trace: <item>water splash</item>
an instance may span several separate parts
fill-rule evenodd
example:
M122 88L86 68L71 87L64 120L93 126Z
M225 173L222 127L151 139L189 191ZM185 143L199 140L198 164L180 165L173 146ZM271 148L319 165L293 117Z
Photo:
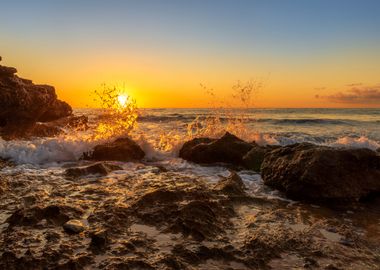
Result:
M105 84L103 84L101 89L95 91L96 101L100 104L102 111L98 122L93 134L94 140L101 139L106 139L128 135L137 123L138 113L136 101L122 90L114 86L110 87Z

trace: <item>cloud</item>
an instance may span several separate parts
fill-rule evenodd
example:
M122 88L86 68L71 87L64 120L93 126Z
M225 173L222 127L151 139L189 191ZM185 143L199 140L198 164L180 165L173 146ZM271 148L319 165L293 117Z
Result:
M343 92L338 92L334 94L330 95L323 96L319 95L315 95L315 98L318 98L328 100L332 102L338 103L357 104L371 104L380 105L380 84L373 86L353 86L349 89Z

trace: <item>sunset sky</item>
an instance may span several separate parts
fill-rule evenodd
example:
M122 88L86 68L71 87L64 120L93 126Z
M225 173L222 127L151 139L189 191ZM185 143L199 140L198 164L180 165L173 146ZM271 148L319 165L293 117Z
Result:
M75 107L96 106L89 95L103 83L124 87L127 92L136 98L140 107L210 107L208 97L199 85L201 83L213 89L219 97L229 99L231 86L238 80L260 80L264 82L264 86L255 97L255 106L262 107L380 107L380 0L356 0L281 0L213 1L209 0L145 1L49 0L21 1L16 0L1 2L0 31L0 54L3 58L1 64L16 67L20 76L31 79L35 82L54 85L60 99L65 100Z

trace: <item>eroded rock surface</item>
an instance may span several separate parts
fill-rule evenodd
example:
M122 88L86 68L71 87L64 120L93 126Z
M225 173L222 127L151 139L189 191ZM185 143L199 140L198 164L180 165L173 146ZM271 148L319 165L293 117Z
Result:
M368 149L341 149L324 146L319 146L307 143L302 143L279 148L266 154L261 168L263 180L265 184L285 192L289 198L312 201L351 200L358 200L367 196L380 192L380 158L375 152Z

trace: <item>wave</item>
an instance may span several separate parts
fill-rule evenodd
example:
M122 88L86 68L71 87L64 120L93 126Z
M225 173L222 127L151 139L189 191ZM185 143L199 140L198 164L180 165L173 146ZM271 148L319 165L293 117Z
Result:
M41 164L59 162L77 161L82 156L83 152L86 152L92 149L100 141L89 141L81 139L61 136L60 137L52 138L36 139L29 141L18 140L16 141L6 141L0 138L0 158L8 159L18 164Z
M339 138L334 142L330 144L330 146L337 147L360 148L367 148L375 151L380 148L380 142L375 141L363 136L356 138L345 136L346 137L341 137Z
M247 123L259 123L279 125L348 125L350 126L360 124L379 124L380 120L370 121L363 121L348 119L321 119L299 118L295 119L283 118L279 119L265 118L256 118L253 116L245 116L244 119ZM168 115L143 115L138 117L138 122L161 122L182 121L187 122L195 120L198 116L199 119L205 119L208 117L212 117L212 115L195 115L190 114L186 115L176 114L172 114ZM228 121L232 119L236 119L238 117L228 116L217 116L218 119L223 122Z
M334 125L347 125L358 122L353 120L348 120L328 119L316 119L300 118L298 119L258 119L257 122L269 122L275 124L286 124L284 125L295 124L301 125L305 124Z

